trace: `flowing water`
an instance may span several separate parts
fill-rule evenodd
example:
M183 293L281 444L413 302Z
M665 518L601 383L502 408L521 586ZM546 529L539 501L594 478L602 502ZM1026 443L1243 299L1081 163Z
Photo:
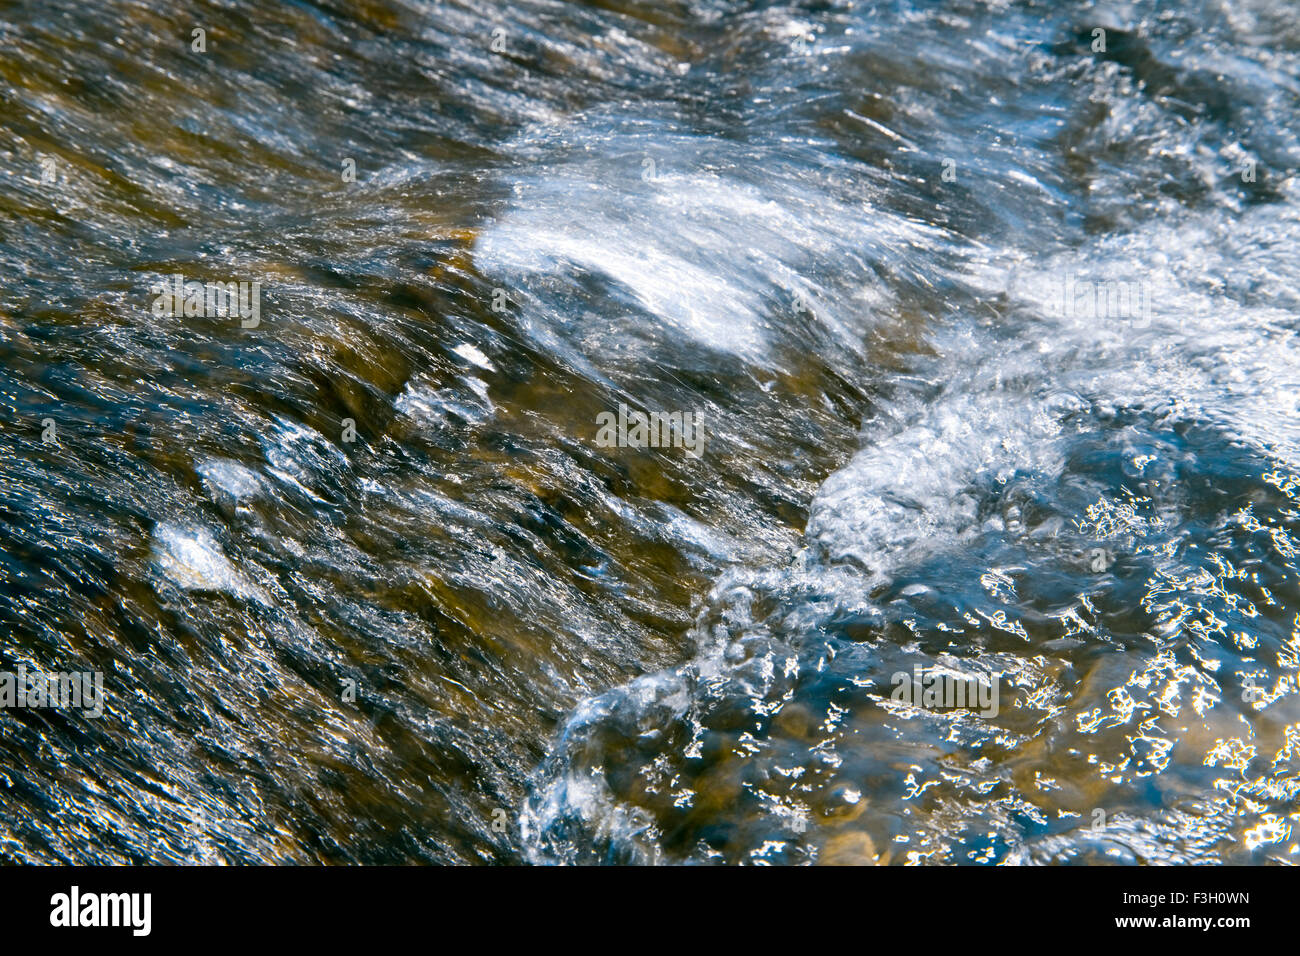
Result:
M634 862L821 863L1297 862L1300 789L1300 18L1288 0L1064 4L1035 0L359 2L34 1L0 6L0 670L103 673L104 715L35 706L0 709L0 862ZM621 408L698 415L702 452L600 442L598 416ZM918 706L896 697L892 674L972 674L998 692L996 708ZM201 282L260 282L257 316L158 307L176 275Z

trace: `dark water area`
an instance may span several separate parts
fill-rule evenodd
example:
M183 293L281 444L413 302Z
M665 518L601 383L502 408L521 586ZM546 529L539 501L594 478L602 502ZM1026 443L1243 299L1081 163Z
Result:
M102 674L103 712L0 703L0 863L1296 863L1300 819L1300 9L1282 0L1070 4L1026 0L854 2L54 2L0 4L0 672ZM900 701L894 674L960 674L996 691L995 708ZM693 415L701 444L603 440L602 414ZM234 314L171 295L174 279L247 284Z

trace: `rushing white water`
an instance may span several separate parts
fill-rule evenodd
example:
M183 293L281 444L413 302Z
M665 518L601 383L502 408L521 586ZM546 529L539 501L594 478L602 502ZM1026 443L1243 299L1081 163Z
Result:
M1212 143L1218 131L1172 124L1120 71L1100 67L1090 82L1107 91L1107 121L1091 135L1142 145L1150 165L1187 151L1196 176L1221 195L1205 210L1162 201L1123 229L1053 239L1012 230L973 244L916 241L952 290L925 333L931 351L864 425L861 451L823 483L811 502L803 555L794 565L724 574L696 628L696 660L588 700L571 715L524 814L535 860L928 861L1205 861L1264 851L1287 859L1298 782L1293 767L1297 639L1275 586L1295 587L1291 534L1300 358L1295 341L1299 186L1293 176L1277 182L1271 203L1241 206L1216 183L1247 155L1238 143ZM919 663L998 682L1005 697L1000 720L894 705L889 676ZM1056 206L1058 137L1030 135L1012 158L976 148L959 166L992 163L1032 203ZM1275 55L1259 50L1258 68L1237 69L1264 117L1293 108L1295 87ZM783 232L794 239L782 262L801 271L829 254L800 235L849 237L814 213ZM859 249L900 242L880 217L858 217ZM1163 776L1167 799L1144 803L1143 777ZM1294 136L1269 145L1295 157ZM724 302L731 275L711 287ZM884 764L904 779L881 781ZM646 233L675 235L666 222Z

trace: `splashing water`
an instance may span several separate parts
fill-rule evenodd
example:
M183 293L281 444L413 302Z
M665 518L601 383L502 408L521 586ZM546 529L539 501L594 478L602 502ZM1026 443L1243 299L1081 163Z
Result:
M0 669L102 670L105 716L0 710L0 860L52 862L610 862L842 863L1295 862L1300 783L1299 403L1300 227L1300 33L1282 2L1063 5L1035 2L469 4L407 1L281 7L53 3L1 15L0 286ZM598 444L596 417L620 407L699 415L705 451ZM260 281L262 318L155 313L153 288L176 274L203 282ZM920 673L945 673L996 693L996 706L936 706L897 693Z

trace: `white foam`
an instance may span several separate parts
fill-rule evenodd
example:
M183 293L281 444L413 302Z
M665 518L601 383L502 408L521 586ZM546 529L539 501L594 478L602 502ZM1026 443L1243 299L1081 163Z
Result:
M563 280L577 290L584 276L599 275L627 292L633 306L699 345L761 364L781 329L772 327L773 314L788 315L794 297L803 298L813 319L850 349L858 349L873 317L868 304L883 300L880 289L828 287L810 277L828 274L827 263L905 257L909 244L931 245L939 231L881 210L872 210L865 229L861 199L850 192L851 175L836 184L808 182L808 163L826 165L828 156L805 145L770 144L761 154L734 142L662 131L649 138L643 130L609 130L610 120L592 116L590 124L566 129L584 148L568 159L538 166L515 184L516 200L501 218L481 233L474 248L477 267L510 287L514 296L533 279ZM639 317L604 314L574 319L574 310L535 304L526 317L551 330L567 330L579 340L589 332L638 332Z
M991 297L1009 293L1022 311L999 330L937 332L933 341L942 353L926 377L939 385L939 394L902 399L864 430L864 446L846 467L828 478L812 503L808 534L832 558L850 557L879 572L920 551L951 546L976 529L974 502L964 491L975 479L1007 477L1017 469L1057 478L1065 467L1060 442L1064 417L1080 409L1125 407L1167 411L1179 419L1216 427L1259 448L1262 455L1300 465L1300 352L1292 330L1293 314L1275 304L1300 284L1300 261L1282 252L1300 245L1300 213L1295 203L1259 208L1226 225L1219 216L1190 216L1174 228L1155 224L1142 231L1097 239L1090 248L1036 259L1009 253L997 262L971 266L972 282ZM1148 316L1073 314L1061 307L1062 281L1070 274L1087 281L1144 281L1152 300Z
M196 463L195 470L211 493L219 492L236 501L246 500L260 493L263 488L263 481L257 473L237 462L226 459L207 459Z
M171 581L188 591L226 592L240 599L252 599L264 604L270 603L265 591L251 582L232 564L208 530L201 527L188 527L170 522L160 522L154 529L153 552L156 565Z

